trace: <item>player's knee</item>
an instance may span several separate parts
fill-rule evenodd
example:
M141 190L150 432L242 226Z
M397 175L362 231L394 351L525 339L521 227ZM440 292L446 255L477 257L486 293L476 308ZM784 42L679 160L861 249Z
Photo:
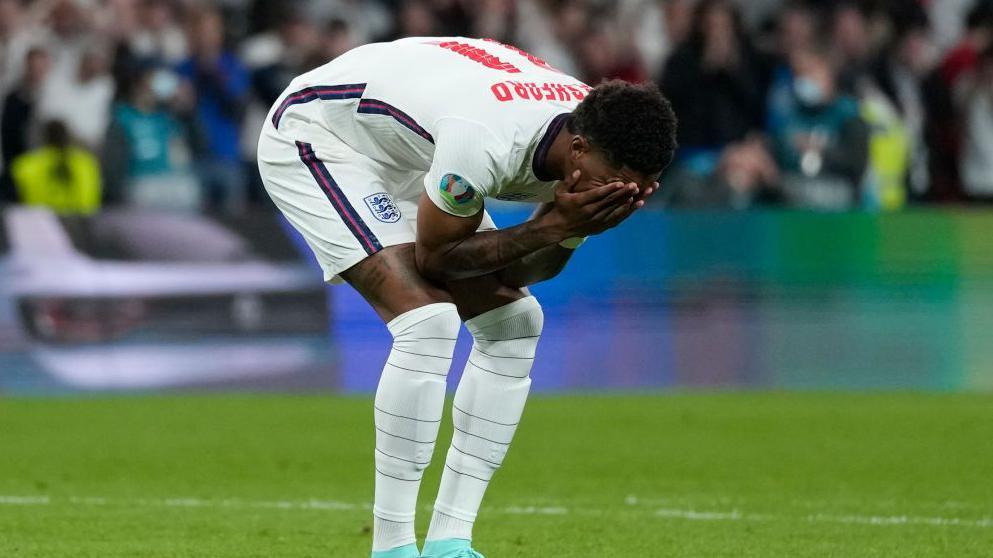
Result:
M427 356L424 358L451 358L461 325L461 321L455 305L450 303L433 303L403 314L386 324L394 339L393 346L399 353L398 358L408 357Z
M502 464L517 427L530 386L530 370L543 326L543 315L541 307L533 297L526 297L481 315L465 323L474 336L474 345L464 377L455 398L453 417L455 431L447 462L457 473L487 481ZM481 395L489 393L501 393L500 404L494 405Z
M473 360L476 365L485 369L499 368L501 373L523 378L528 376L543 327L544 318L542 308L534 297L528 296L479 316L465 323L474 336L474 349Z

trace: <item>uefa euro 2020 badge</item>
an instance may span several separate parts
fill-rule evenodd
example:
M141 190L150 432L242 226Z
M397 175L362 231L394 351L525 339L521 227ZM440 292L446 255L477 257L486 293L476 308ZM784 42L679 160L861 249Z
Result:
M377 220L386 223L394 223L400 220L401 214L398 207L390 195L384 192L380 192L366 197L363 199Z
M442 177L440 185L440 190L443 196L451 203L457 205L463 205L472 201L475 197L476 193L472 185L466 179L454 174L448 174Z

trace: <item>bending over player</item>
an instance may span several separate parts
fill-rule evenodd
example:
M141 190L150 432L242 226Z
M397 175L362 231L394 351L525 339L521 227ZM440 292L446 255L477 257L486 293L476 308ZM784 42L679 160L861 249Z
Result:
M557 275L585 236L603 232L628 218L658 187L657 179L674 154L676 121L670 106L654 86L612 82L591 88L520 49L492 41L461 38L412 38L360 47L294 80L271 110L259 143L259 169L271 198L309 243L330 282L346 281L360 293L384 320L394 340L375 398L376 454L373 556L379 558L468 558L482 556L470 548L473 524L489 481L502 462L523 411L530 384L529 375L543 322L541 307L524 287ZM413 524L420 479L433 454L456 337L463 319L475 342L454 398L454 431L423 554L417 551ZM484 209L484 198L542 202L530 221L498 231Z

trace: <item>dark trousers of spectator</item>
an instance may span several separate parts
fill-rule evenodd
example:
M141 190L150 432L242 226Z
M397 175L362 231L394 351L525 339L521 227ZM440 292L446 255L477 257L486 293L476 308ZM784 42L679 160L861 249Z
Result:
M243 165L240 161L215 160L208 160L197 163L197 173L203 192L207 211L212 213L237 214L245 210L247 198L247 180Z
M0 204L17 203L19 202L19 197L12 179L10 175L5 169L0 175Z

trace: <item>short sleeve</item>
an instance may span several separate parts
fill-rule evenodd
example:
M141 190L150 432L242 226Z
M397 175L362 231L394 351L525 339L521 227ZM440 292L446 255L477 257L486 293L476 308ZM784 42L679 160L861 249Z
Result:
M442 210L453 215L465 217L474 215L483 209L485 197L491 196L497 191L502 175L498 162L501 158L499 153L505 150L492 132L484 126L465 120L450 118L439 122L435 136L436 146L432 164L424 180L425 191L430 199Z

